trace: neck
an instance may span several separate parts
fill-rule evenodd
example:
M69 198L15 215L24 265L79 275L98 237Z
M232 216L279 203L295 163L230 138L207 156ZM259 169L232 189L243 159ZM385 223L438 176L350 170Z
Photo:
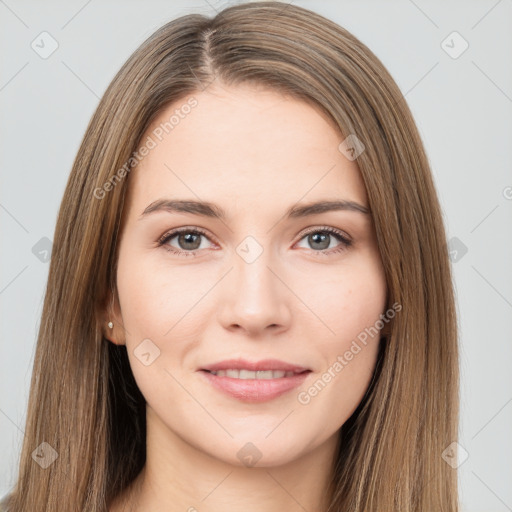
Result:
M204 512L239 509L245 512L324 511L328 509L329 489L333 459L337 444L337 435L330 438L323 444L297 458L282 465L269 467L248 467L231 464L213 457L189 444L160 421L147 405L147 454L145 467L129 488L116 501L110 512L140 512L150 510L154 512Z

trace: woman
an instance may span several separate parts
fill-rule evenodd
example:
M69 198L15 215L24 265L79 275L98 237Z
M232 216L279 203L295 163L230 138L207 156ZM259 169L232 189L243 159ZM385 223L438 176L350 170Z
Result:
M87 129L66 188L58 219L32 379L26 430L17 483L4 505L9 512L69 510L78 511L242 510L403 511L458 510L456 470L445 459L458 431L458 354L455 309L447 247L441 212L421 139L399 88L373 53L346 30L309 10L276 2L256 2L227 8L212 19L197 14L180 17L159 29L128 59L105 93Z

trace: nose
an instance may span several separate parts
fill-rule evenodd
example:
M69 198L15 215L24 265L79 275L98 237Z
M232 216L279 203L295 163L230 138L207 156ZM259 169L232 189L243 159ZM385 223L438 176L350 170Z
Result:
M232 331L241 330L251 336L258 336L270 331L274 333L285 330L289 327L291 313L289 301L292 295L283 282L286 282L285 277L280 270L279 263L266 256L270 251L264 250L255 261L249 262L235 253L232 260L234 269L223 279L221 304L218 311L219 319L224 328Z

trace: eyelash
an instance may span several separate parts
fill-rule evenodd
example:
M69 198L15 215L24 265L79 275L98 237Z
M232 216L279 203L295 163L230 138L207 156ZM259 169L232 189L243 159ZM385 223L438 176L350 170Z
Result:
M158 240L158 247L162 247L168 251L179 256L196 256L199 250L191 251L185 251L174 248L168 245L166 245L169 240L182 233L189 233L202 235L208 239L210 239L207 233L203 230L199 228L185 228L179 228L166 233ZM352 245L352 241L347 238L342 232L336 229L325 226L327 227L316 228L305 232L299 240L300 241L307 236L314 233L327 233L334 236L341 243L337 248L328 250L312 251L320 256L327 256L344 251Z

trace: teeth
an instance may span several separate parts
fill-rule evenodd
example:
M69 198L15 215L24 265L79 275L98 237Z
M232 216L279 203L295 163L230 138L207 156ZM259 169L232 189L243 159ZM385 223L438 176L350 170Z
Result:
M226 370L211 371L210 373L219 377L226 377L245 380L246 379L255 379L264 380L295 376L294 375L296 374L292 371L272 370L260 371L253 371L242 369L243 370L233 369L228 369Z
M236 375L237 372L233 369L232 378L247 379L255 379L256 377L256 373L255 371L243 370L243 369L239 371L239 375Z
M265 379L280 378L284 376L285 372L283 371L273 371L269 370L267 371L257 371L256 374L256 378L261 379Z

